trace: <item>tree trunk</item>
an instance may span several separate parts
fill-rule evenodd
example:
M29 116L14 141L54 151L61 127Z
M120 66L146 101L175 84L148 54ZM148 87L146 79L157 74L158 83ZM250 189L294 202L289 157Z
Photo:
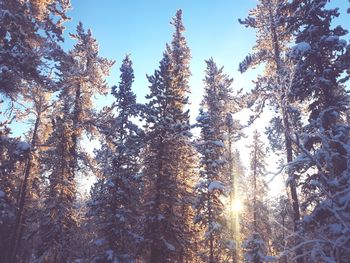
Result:
M26 162L23 181L22 182L20 190L19 199L18 210L13 228L11 235L9 244L9 248L7 260L8 263L16 262L16 257L18 250L24 227L25 211L26 200L28 184L30 178L32 166L32 156L31 151L26 158ZM40 115L38 115L35 123L32 138L31 145L32 149L35 147L36 143L38 129L40 122Z
M254 142L254 161L253 168L254 166L253 177L254 190L253 195L253 217L254 231L257 232L257 210L256 205L257 187L257 149L258 151L257 147L258 147L256 142Z
M290 125L284 102L286 89L282 85L281 107L284 129L285 145L287 161L288 164L292 162L293 158L292 142L290 138ZM280 47L279 44L275 26L274 15L271 8L271 5L269 5L269 14L271 18L271 31L274 44L274 61L276 65L276 69L278 84L283 82L281 78L281 74L285 74L282 71ZM298 198L296 186L296 181L293 173L288 168L288 179L289 183L292 202L293 210L293 215L294 233L297 233L298 229L298 225L300 218L300 211ZM300 256L303 254L302 247L296 250L296 256ZM303 263L304 261L302 257L299 257L296 262L299 263ZM296 243L298 242L296 239Z
M288 178L290 190L291 197L292 201L293 217L294 233L297 233L299 229L298 225L300 220L300 210L297 192L296 185L296 180L292 172L288 167ZM283 120L285 128L285 145L286 149L287 161L288 164L292 162L293 158L292 149L292 144L291 140L289 136L289 129L290 131L288 117L284 110L283 111ZM302 248L298 248L296 251L296 256L300 256L304 253L303 252ZM302 257L300 257L295 261L298 263L303 263L304 261ZM295 238L295 244L297 244L299 239Z

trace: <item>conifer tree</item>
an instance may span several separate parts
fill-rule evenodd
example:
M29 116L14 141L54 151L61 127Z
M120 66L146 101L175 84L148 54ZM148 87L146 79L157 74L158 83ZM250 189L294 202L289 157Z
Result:
M17 138L13 138L7 137L6 129L0 133L0 206L0 231L1 233L0 248L3 253L0 262L6 262L7 260L5 252L9 251L10 238L16 216L17 209L18 193L19 195L18 187L20 184L20 173L30 151L30 145L23 141L21 141Z
M76 184L74 180L74 171L70 165L73 160L70 149L73 145L72 136L71 121L66 120L67 116L57 117L53 124L53 131L47 142L54 147L47 150L45 162L46 168L50 173L48 178L50 183L44 205L44 212L42 221L40 227L41 244L38 249L39 262L48 262L52 261L59 262L66 262L73 259L72 256L76 253L73 249L71 238L77 230L78 224L76 220L76 213L74 205L76 194Z
M119 86L112 87L112 94L116 100L111 109L107 109L101 116L105 115L101 121L100 133L103 135L102 146L96 157L101 166L103 179L98 182L98 188L96 193L92 196L93 200L90 210L94 218L94 222L98 227L97 243L103 255L98 259L107 262L135 262L141 239L140 234L140 228L138 224L140 204L140 152L142 148L143 131L132 122L132 118L138 117L139 111L139 107L136 103L136 97L131 88L134 77L132 66L132 62L129 56L126 56L120 69L121 73ZM110 113L112 109L116 111L116 115Z
M290 229L293 229L292 207L290 201L289 197L281 195L283 196L279 196L273 200L270 206L271 230L271 238L270 236L272 251L272 256L280 256L280 262L283 263L292 262L292 255L285 252L293 245L292 240L287 238L290 233Z
M47 123L50 112L51 105L49 101L51 96L50 92L46 92L44 88L35 83L23 89L22 96L25 102L32 105L31 109L24 112L23 115L29 114L28 112L34 116L33 125L29 133L30 140L30 151L26 154L25 163L19 189L17 206L16 209L16 219L13 224L9 242L9 248L7 251L7 261L14 262L19 249L21 239L23 235L24 229L27 224L26 215L28 208L28 203L38 197L38 183L40 180L39 176L40 170L40 158L42 151L42 147L38 148L37 145L46 141L50 128L48 123Z
M63 32L64 28L63 23L69 19L65 14L70 6L70 0L49 1L37 0L26 1L16 0L1 0L0 7L1 12L0 17L0 44L1 48L0 55L0 93L14 101L17 95L21 92L26 81L34 81L43 84L48 81L47 76L49 63L44 63L44 61L49 61L54 62L58 60L61 52L57 42L63 41Z
M84 131L90 134L94 134L95 130L95 126L93 122L93 116L96 115L92 107L93 103L92 99L94 95L99 94L101 95L106 93L107 86L104 79L109 73L110 67L115 63L99 56L98 51L98 42L93 38L91 30L85 31L81 22L78 23L76 34L69 34L77 42L73 49L66 55L59 68L60 74L60 81L59 86L61 90L60 99L63 103L62 110L72 122L72 128L73 132L72 136L73 144L71 148L71 153L74 159L71 164L73 169L78 169L78 157L84 158L83 155L78 156L79 141Z
M300 211L299 199L297 189L297 178L288 165L294 159L296 150L293 148L292 139L292 135L298 124L300 117L300 110L292 104L289 92L293 74L292 65L289 60L287 55L288 51L288 43L290 43L292 35L292 30L288 27L287 22L291 15L290 9L287 8L288 1L284 0L260 0L256 8L250 11L250 15L244 20L240 22L246 26L257 30L257 38L255 48L255 53L247 56L245 60L240 64L240 71L243 72L252 67L265 63L265 71L263 75L258 77L256 88L252 93L252 97L256 104L256 111L261 112L267 102L274 108L276 115L270 120L271 128L267 129L268 136L274 150L282 151L285 156L285 164L288 176L289 193L293 206L293 211L294 231L296 235L299 231ZM299 246L295 254L302 255L302 250ZM302 257L298 257L297 262L302 263ZM300 242L295 238L295 243Z
M144 161L145 193L144 208L145 256L146 262L183 262L190 261L193 254L193 247L195 243L192 225L193 212L191 206L193 200L192 193L194 153L190 141L190 134L189 114L187 110L189 86L188 81L190 74L189 68L190 52L183 34L185 29L182 23L182 11L178 10L171 24L176 28L171 45L168 45L161 61L159 69L155 71L154 75L148 77L150 84L150 94L146 97L149 99L145 111L147 135L147 154Z
M77 252L69 241L77 226L75 206L76 188L76 177L78 172L84 172L84 166L89 165L89 156L82 151L79 143L84 132L89 133L94 133L92 102L92 95L97 94L103 94L106 89L104 77L109 74L109 69L113 63L99 56L97 42L92 36L91 31L85 32L81 22L77 27L77 33L70 36L78 42L73 49L67 54L59 67L60 77L59 88L60 86L59 102L57 108L59 115L53 118L53 131L48 141L50 148L46 151L45 166L46 171L49 175L49 184L44 207L44 213L39 230L41 234L42 244L39 248L38 255L41 261L45 262L53 259L57 262L65 262L73 259Z
M261 139L261 136L256 129L253 134L253 140L250 146L250 157L251 155L250 165L251 175L247 183L252 187L248 190L246 203L249 211L249 215L245 217L245 221L248 221L248 236L243 244L245 260L248 262L252 262L256 263L265 262L272 259L267 256L267 247L271 233L269 222L268 210L265 198L267 194L267 186L263 177L266 171L266 166L265 157L266 153L264 144Z
M349 257L349 206L350 202L348 193L350 188L349 177L349 127L346 121L346 114L348 110L349 98L343 83L342 75L346 69L343 58L347 55L346 50L347 42L341 38L348 32L340 26L332 27L332 20L340 15L337 8L332 9L326 8L327 1L302 1L294 0L290 6L295 15L290 24L296 32L296 44L293 48L291 56L296 59L295 75L291 91L293 98L299 102L307 104L307 122L298 134L296 140L301 152L292 167L305 176L300 186L305 197L303 204L304 211L303 226L307 260L311 262L347 262Z
M203 260L211 263L219 261L223 242L223 233L225 228L224 211L222 200L229 182L227 177L228 161L227 148L225 144L225 134L227 134L226 118L230 109L230 96L232 79L223 73L223 68L218 68L213 59L207 60L206 76L204 80L205 86L205 93L199 117L197 119L198 125L201 129L201 137L197 145L198 150L200 154L200 179L197 185L196 190L197 195L195 205L196 211L195 222L200 224L205 231L203 237L203 251L200 253Z
M227 179L228 185L229 199L227 204L229 208L226 216L227 224L227 229L225 229L226 235L226 250L227 258L232 260L232 262L238 262L240 255L239 251L240 245L240 230L239 215L241 211L235 211L234 207L237 205L241 195L245 191L241 191L242 185L242 178L244 178L245 170L240 157L240 152L235 147L234 143L243 136L242 127L238 120L233 119L233 113L239 112L240 105L237 101L238 96L232 96L230 106L230 112L227 113L225 119L226 131L224 135L226 143L227 159L228 163L226 181Z

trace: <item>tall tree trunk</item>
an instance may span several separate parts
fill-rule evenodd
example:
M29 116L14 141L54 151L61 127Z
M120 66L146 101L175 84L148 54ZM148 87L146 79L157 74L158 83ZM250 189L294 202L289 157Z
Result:
M230 219L229 217L230 223L230 230L231 232L229 237L233 239L231 240L235 240L235 234L239 234L235 232L235 228L234 213L233 209L235 192L235 176L233 172L233 157L232 153L233 149L232 142L232 125L229 125L229 131L228 129L229 137L228 143L229 163L229 177L231 181L231 186L232 188L230 194ZM235 250L232 250L232 259L234 263L238 262L237 261L237 249L233 249Z
M26 198L27 194L28 184L30 178L32 166L32 156L31 151L26 158L26 162L23 181L22 181L20 190L18 207L18 211L16 215L16 218L11 235L9 245L8 257L6 262L13 263L17 262L16 258L18 251L18 249L24 228ZM36 144L38 128L40 123L40 115L38 115L35 122L31 143L32 150Z
M75 171L77 167L78 158L77 155L77 151L78 141L81 134L81 127L79 127L81 124L81 120L82 109L81 100L82 100L81 96L81 92L80 83L76 89L74 105L73 118L73 122L72 145L70 151L70 152L72 156L72 161L70 165L72 170L72 175L75 176Z
M254 231L257 232L257 209L256 204L257 186L257 166L256 168L257 158L256 153L257 149L255 149L254 152L254 163L253 180L254 187L253 200L253 219ZM256 147L257 147L257 145L253 146Z
M284 128L285 146L287 161L288 164L292 162L293 158L292 142L290 136L290 125L289 121L288 114L285 107L287 106L284 102L286 89L284 86L282 90L281 103L281 108ZM294 175L290 169L288 169L288 179L289 183L293 209L293 215L294 233L298 233L298 225L300 218L300 210L297 192L296 180ZM276 67L276 71L278 83L283 83L281 78L282 70L281 59L281 55L279 43L275 25L275 19L270 3L269 8L269 14L271 18L271 31L274 44L274 58ZM304 261L302 257L303 252L301 248L296 250L296 255L301 257L297 258L297 263L303 263ZM297 244L298 242L296 239L295 241Z
M157 213L160 213L161 195L160 190L161 192L162 187L161 186L161 180L165 180L161 176L163 168L163 160L162 162L164 147L163 141L162 137L163 139L166 133L162 132L161 136L159 136L159 149L157 156L157 159L161 161L158 165L157 170L156 187L155 192L156 190L153 208L153 212L152 216L156 217ZM160 249L159 244L160 236L159 229L159 225L154 222L152 222L150 234L151 234L150 258L150 263L157 262L161 262L165 260L159 251Z
M214 243L212 231L212 219L213 219L211 206L210 203L210 199L209 192L207 198L208 204L208 210L209 228L210 235L209 240L209 263L215 263L214 258Z
M294 175L290 169L288 167L288 178L292 203L293 215L293 219L294 233L297 233L299 229L300 213L300 209L298 197L297 193L296 180ZM285 145L287 158L287 162L288 164L292 162L293 158L292 148L292 144L289 133L290 130L288 117L284 110L283 111L283 120L285 128ZM295 261L298 263L303 263L304 261L302 257L303 252L302 248L298 248L296 251L296 256L299 256L297 260ZM298 240L299 239L295 238L295 244L298 244Z

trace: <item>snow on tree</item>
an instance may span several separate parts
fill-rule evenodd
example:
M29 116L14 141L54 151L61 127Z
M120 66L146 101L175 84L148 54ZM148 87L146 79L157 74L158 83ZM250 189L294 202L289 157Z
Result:
M25 159L26 159L30 149L25 142L21 141L17 138L9 138L6 130L0 132L0 192L1 190L0 199L0 231L2 237L0 241L0 251L9 251L9 240L16 215L17 207L17 198L19 190L18 187L20 184L20 172L23 167Z
M196 199L195 203L196 213L194 221L204 229L204 235L201 240L202 246L201 256L203 260L211 263L220 261L223 243L223 233L225 228L224 211L224 206L222 202L222 197L226 195L226 191L228 187L227 168L228 170L228 159L225 134L227 134L226 116L228 115L230 108L231 85L233 80L223 73L223 68L218 68L212 58L205 62L207 63L206 74L204 81L205 87L205 93L202 104L203 108L200 110L200 114L197 118L197 125L201 130L201 136L197 143L197 148L200 155L200 164L199 181L196 187Z
M90 30L85 32L81 22L77 27L77 33L70 36L78 42L73 49L66 54L58 69L60 73L60 80L58 84L60 89L59 100L57 104L57 114L53 119L53 131L47 143L50 147L46 152L45 161L46 171L49 175L49 187L45 194L44 214L39 228L42 244L39 248L38 255L41 261L53 260L57 262L65 262L74 258L78 252L74 251L74 247L70 240L77 226L75 206L76 190L76 177L78 172L83 173L91 162L89 157L82 149L79 143L84 132L93 134L95 130L93 124L93 117L95 113L92 109L92 95L97 94L103 94L106 90L105 78L108 74L113 62L99 56L97 41L93 38Z
M251 186L247 191L245 199L247 210L244 224L247 229L245 230L246 234L246 238L242 246L245 253L245 258L247 262L266 262L267 254L267 245L269 244L271 232L271 228L269 220L269 212L266 200L267 193L268 191L266 183L263 178L266 172L266 164L265 160L266 150L264 144L261 139L261 135L255 129L253 136L252 144L250 146L250 154L251 158L250 163L250 169L251 173L247 183Z
M308 119L302 130L296 134L296 142L300 149L300 153L292 166L304 179L300 182L304 200L302 204L304 215L302 220L304 241L302 244L306 251L305 256L309 262L347 262L350 255L349 249L350 243L349 226L350 222L349 211L350 197L349 192L350 186L349 149L349 127L346 121L346 114L348 110L349 98L341 78L346 68L344 59L347 43L342 37L348 32L340 26L333 27L333 19L339 16L338 8L330 9L326 7L327 1L294 1L290 4L296 18L290 22L296 33L296 45L290 54L297 62L291 91L295 100L308 105L307 112Z
M193 199L192 193L194 157L194 152L190 140L191 135L189 122L188 101L189 86L188 81L190 74L189 66L190 52L183 34L185 29L182 22L182 11L178 10L175 17L171 23L175 28L171 45L168 45L158 68L153 75L148 77L150 84L150 93L147 97L149 100L144 111L146 123L146 137L147 143L144 164L145 190L143 213L143 219L145 243L144 256L146 262L189 262L194 255L193 248L196 242L194 234L195 230L192 222L193 212L191 206Z
M39 183L41 179L40 176L40 160L42 153L43 147L37 147L37 145L45 142L51 129L50 125L47 122L49 119L51 105L49 101L51 97L50 93L46 92L44 88L36 83L27 84L29 85L22 90L22 96L24 103L32 104L22 113L17 114L17 118L17 119L21 118L18 115L26 115L31 114L34 118L31 129L28 134L28 140L30 144L23 142L16 147L22 150L26 150L27 154L25 160L25 166L22 173L23 173L20 184L16 209L16 219L13 224L9 242L9 248L6 255L9 262L15 261L17 255L20 251L20 244L25 232L27 234L33 223L34 217L36 217L36 213L32 211L38 209L37 205L40 193L40 188Z
M248 56L240 65L240 71L243 72L249 68L264 64L265 68L264 74L257 79L256 86L251 95L251 104L255 104L255 111L259 114L264 108L266 103L270 103L276 114L270 121L271 127L267 128L267 133L271 143L272 148L277 151L282 151L285 156L285 160L283 165L286 169L288 176L288 182L293 209L294 233L298 232L299 228L298 224L300 219L300 210L297 189L297 179L295 175L287 165L293 161L296 150L293 146L291 137L295 129L299 128L300 118L300 114L299 105L292 105L290 95L290 87L294 72L292 68L293 64L290 61L287 55L289 50L288 46L292 37L292 29L288 27L287 21L289 21L292 13L288 8L288 1L284 0L260 0L256 8L250 11L248 18L240 22L246 26L257 30L256 38L255 53ZM303 253L300 247L296 252L299 256ZM297 261L299 263L303 262L300 256Z
M12 100L14 100L25 84L22 82L31 81L35 81L41 84L50 81L46 78L49 68L49 63L44 63L45 60L56 61L59 57L60 49L57 42L63 40L62 36L64 28L63 24L68 18L65 13L70 6L69 0L61 0L57 1L49 0L48 1L38 0L25 1L19 0L4 0L0 2L0 44L1 48L0 55L0 92Z
M131 120L139 115L139 106L136 102L136 97L131 88L134 79L134 75L132 67L132 62L129 56L126 56L120 68L121 73L119 86L112 87L112 93L116 100L114 104L108 109L101 113L101 125L99 130L103 137L101 141L101 150L98 151L96 158L102 171L102 178L97 184L96 189L92 197L89 214L93 216L92 220L97 226L98 233L95 241L101 254L95 256L95 260L104 260L104 262L134 262L139 253L140 243L143 239L140 235L140 228L138 224L140 205L140 191L141 187L140 180L140 152L143 146L143 131L136 125ZM116 111L115 116L111 111Z
M39 110L36 108L32 111L31 106L34 106L27 100L31 93L36 93L36 97L37 103L41 97L38 93L42 93L53 88L54 83L50 76L54 66L61 59L62 51L59 44L63 39L64 22L68 20L66 12L70 6L69 0L50 1L22 1L20 0L10 1L5 0L0 2L0 43L1 49L0 54L0 93L10 105L10 111L19 111L13 107L16 103L27 109L22 113L11 116L11 120L21 121L19 115L42 112L45 109ZM13 262L16 256L25 223L24 215L26 199L34 197L33 192L28 192L33 183L38 176L30 176L33 172L38 153L33 142L37 141L37 132L39 128L40 118L37 118L32 139L27 139L32 144L23 161L25 167L19 167L24 170L23 175L21 170L14 171L18 180L14 187L18 193L18 199L15 206L15 215L9 236L5 235L9 248L3 256L5 261ZM4 129L6 134L6 127L0 122L0 129ZM20 104L24 100L25 104Z
M72 121L68 119L65 115L64 118L58 117L53 122L53 131L48 140L48 143L53 146L48 149L45 153L45 166L49 173L48 177L49 185L45 194L47 196L44 202L44 209L39 229L42 242L38 248L38 258L40 262L47 262L51 261L60 262L68 262L77 251L72 251L73 245L70 241L72 236L76 233L78 225L74 203L76 195L76 184L74 176L74 171L70 165L74 158L71 154L70 149L73 145L72 137L73 133L72 126Z
M251 236L247 240L246 239L242 245L242 246L245 252L244 254L244 258L245 262L254 263L274 262L276 260L272 257L268 256L266 256L266 249L267 251L266 245L264 241L260 236L259 233L253 232Z
M292 256L288 252L288 248L293 247L293 241L287 237L291 234L291 229L293 229L292 206L290 200L287 196L282 195L275 198L271 201L270 208L271 235L270 236L272 251L273 255L279 258L281 263L286 263L292 261Z
M73 48L66 56L59 66L60 76L60 81L59 86L61 90L60 97L62 103L62 109L72 121L73 137L73 141L74 145L71 149L74 160L71 166L77 168L78 148L78 141L84 130L90 134L94 134L95 128L92 121L95 114L93 107L93 103L92 99L94 95L99 94L101 95L106 93L107 86L105 82L105 78L109 73L109 71L114 62L106 59L99 56L98 51L98 42L93 38L91 30L85 31L81 22L78 23L76 34L69 34L73 39L77 41Z

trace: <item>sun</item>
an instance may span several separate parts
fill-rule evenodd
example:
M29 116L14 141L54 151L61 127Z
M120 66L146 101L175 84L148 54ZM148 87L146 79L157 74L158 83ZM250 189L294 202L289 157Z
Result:
M243 204L241 200L237 199L235 200L234 200L231 206L231 210L234 212L238 213L242 211L243 209Z

